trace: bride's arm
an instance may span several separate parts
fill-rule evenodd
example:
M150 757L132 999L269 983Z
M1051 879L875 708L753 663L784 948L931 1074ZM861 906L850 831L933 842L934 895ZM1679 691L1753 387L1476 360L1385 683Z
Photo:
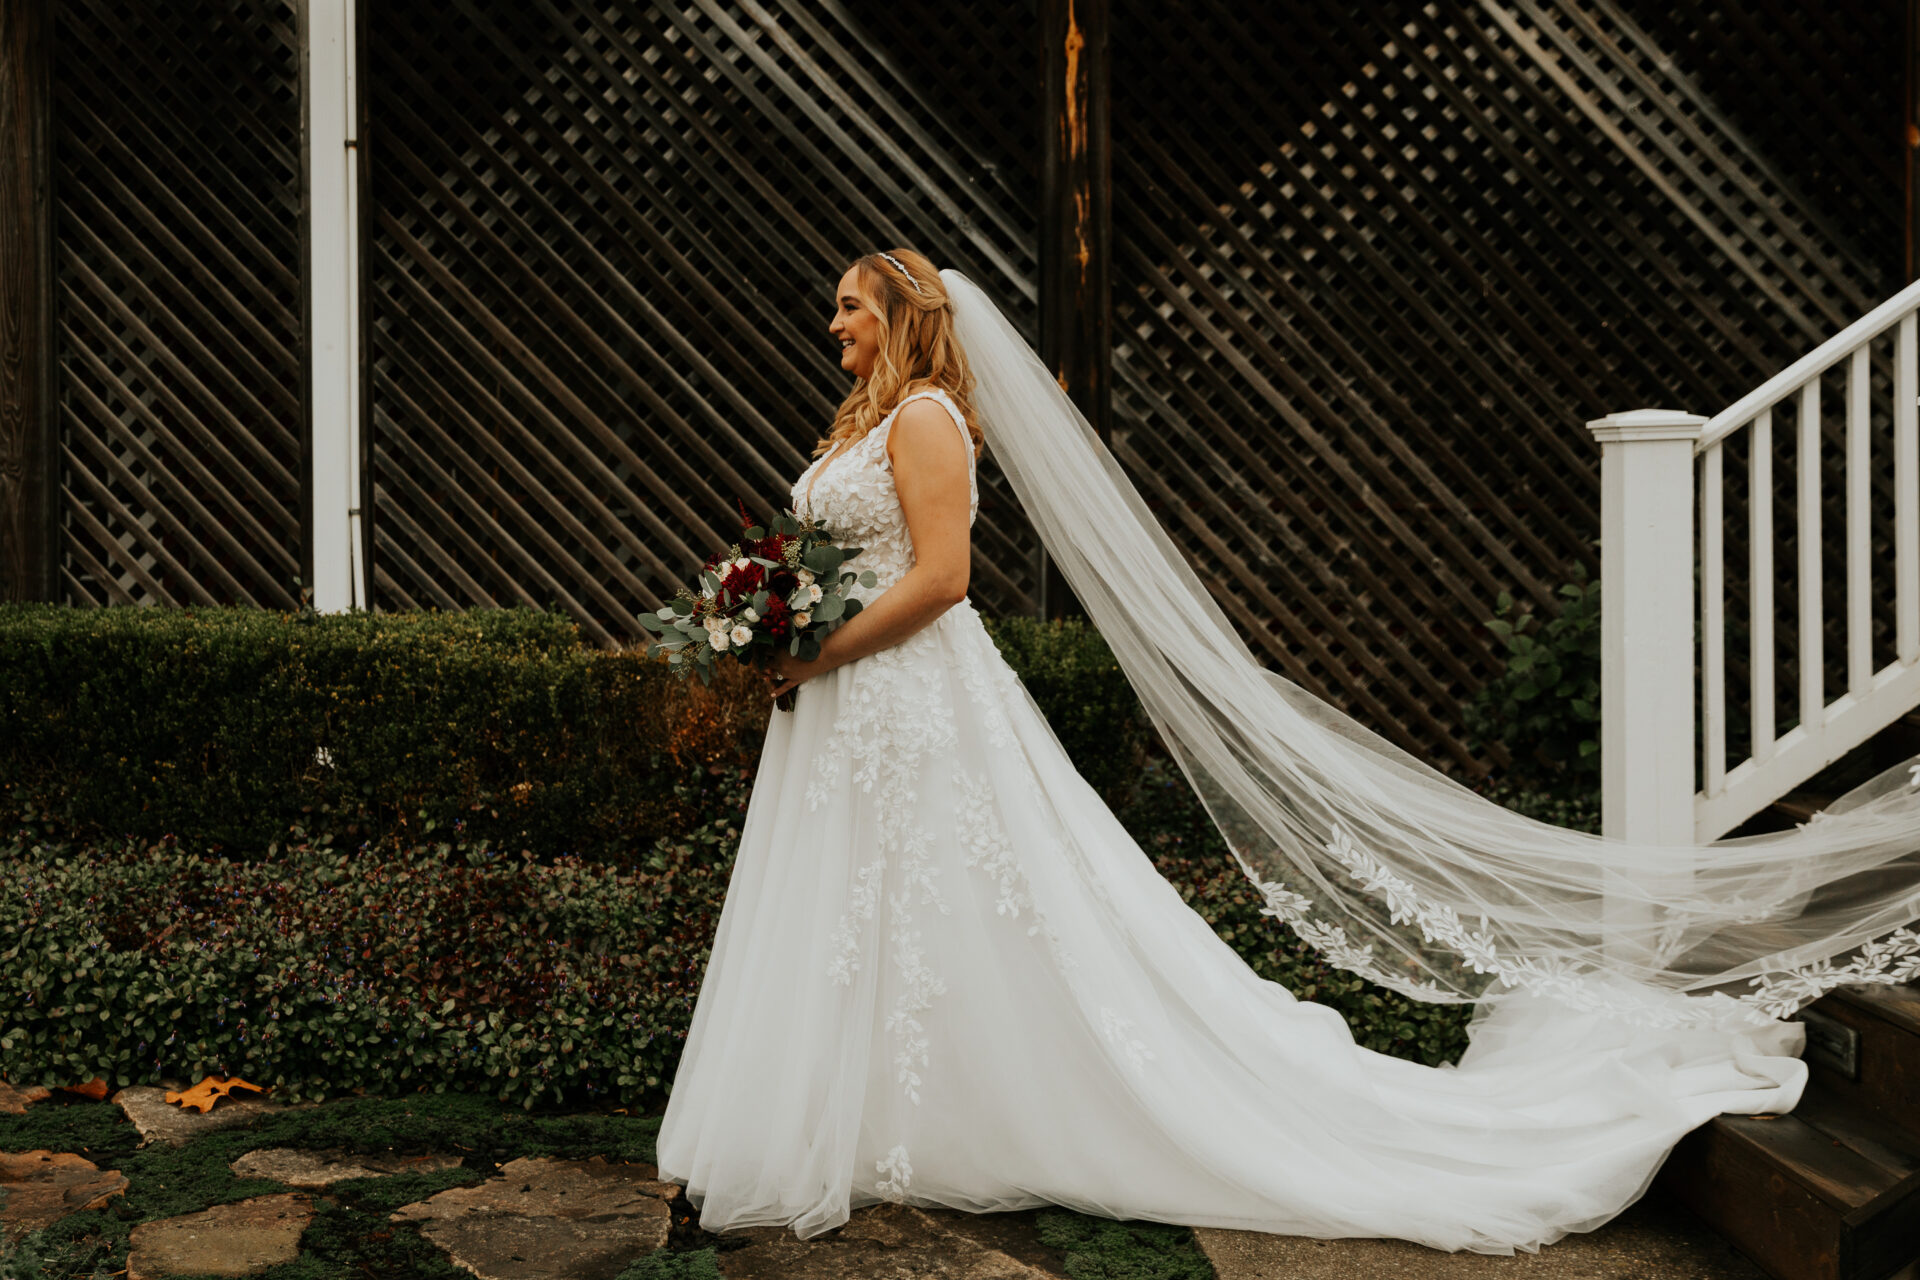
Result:
M923 398L906 404L896 416L887 444L898 495L915 551L915 563L900 579L823 639L819 658L804 663L783 652L775 658L774 696L806 679L902 641L934 620L965 596L969 581L970 499L967 446L944 407Z

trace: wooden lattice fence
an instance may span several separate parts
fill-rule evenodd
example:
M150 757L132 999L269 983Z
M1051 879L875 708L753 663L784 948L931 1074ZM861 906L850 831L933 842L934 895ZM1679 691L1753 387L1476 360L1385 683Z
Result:
M1858 149L1799 183L1795 158L1812 140L1793 102L1738 120L1615 3L1197 5L1168 8L1126 0L1115 13L1116 448L1191 550L1216 593L1273 666L1431 756L1476 768L1460 725L1459 702L1489 674L1483 617L1505 587L1544 606L1570 562L1595 563L1598 454L1581 423L1616 409L1658 404L1713 413L1874 302L1897 276L1901 236L1887 200L1861 201L1838 167L1879 165L1897 117L1901 10L1882 7L1851 85L1833 81L1819 107L1866 87L1880 136L1850 135ZM1714 36L1720 59L1794 58L1752 20L1767 5L1715 7L1741 18Z
M1817 10L1761 0L1678 7L1614 0L1157 5L1111 0L1112 445L1262 659L1430 760L1475 773L1460 704L1493 670L1484 618L1502 588L1546 607L1569 564L1595 561L1597 456L1584 420L1641 404L1715 411L1904 281L1903 5L1850 0ZM863 0L533 0L517 3L361 3L370 597L380 609L523 602L566 609L598 643L615 644L737 523L736 498L761 515L780 503L846 385L826 332L830 287L851 255L901 242L970 273L1039 339L1043 60L1033 3L910 5ZM45 0L52 22L57 594L76 603L295 602L303 553L305 448L299 48L295 8L263 0ZM1015 500L988 462L976 539L973 597L989 613L1039 608L1043 560Z
M115 0L70 0L57 6L53 92L60 570L63 595L73 603L242 603L281 608L297 605L303 538L303 393L299 48L293 7L268 0L207 0L161 5Z
M1004 151L1016 121L954 105L994 62L963 66L918 40L898 60L870 55L886 44L846 7L813 2L633 6L556 1L519 7L393 3L373 12L371 67L376 581L377 607L450 606L515 599L567 608L601 641L644 635L633 615L658 605L739 523L736 500L760 516L781 505L846 386L825 327L845 261L877 245L910 243L988 283L1032 326L1032 176ZM984 484L974 566L975 598L998 612L1032 608L1035 541L997 475ZM964 20L1013 25L1019 8L973 10Z

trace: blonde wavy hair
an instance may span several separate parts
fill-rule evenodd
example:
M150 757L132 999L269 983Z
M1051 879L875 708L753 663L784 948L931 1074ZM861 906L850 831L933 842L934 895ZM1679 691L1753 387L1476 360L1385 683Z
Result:
M868 375L856 380L835 416L827 435L818 441L812 455L817 457L841 441L850 445L870 432L907 394L927 388L946 390L963 416L977 458L985 445L972 402L973 380L964 351L955 335L953 316L946 288L930 260L915 250L897 247L888 252L911 272L911 281L876 251L854 261L858 282L878 319L878 351Z

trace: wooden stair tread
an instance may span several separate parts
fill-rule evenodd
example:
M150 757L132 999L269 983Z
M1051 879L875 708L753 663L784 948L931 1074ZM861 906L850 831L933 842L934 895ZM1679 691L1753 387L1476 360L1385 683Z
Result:
M1920 1173L1920 1139L1884 1123L1859 1107L1816 1087L1810 1087L1791 1114L1813 1129L1837 1141L1864 1159L1892 1172L1904 1180Z
M1900 1197L1905 1183L1920 1185L1920 1175L1880 1163L1794 1113L1771 1118L1721 1116L1710 1122L1723 1136L1750 1147L1784 1175L1791 1178L1843 1216L1872 1207L1884 1197Z
M1832 795L1799 791L1792 791L1772 802L1769 809L1797 823L1805 823L1816 813L1825 809L1836 797Z
M1828 997L1854 1006L1920 1037L1920 987L1901 985L1870 984L1838 987ZM1916 1099L1916 1105L1920 1107L1920 1099Z

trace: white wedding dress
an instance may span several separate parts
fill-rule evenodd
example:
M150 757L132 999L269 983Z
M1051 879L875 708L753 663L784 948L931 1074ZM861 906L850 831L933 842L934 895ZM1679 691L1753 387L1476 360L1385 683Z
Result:
M718 930L656 1148L661 1176L684 1184L706 1230L785 1223L807 1238L847 1222L851 1208L885 1200L986 1212L1054 1204L1104 1216L1326 1237L1389 1235L1448 1249L1509 1253L1599 1225L1638 1198L1677 1138L1717 1113L1791 1110L1805 1081L1797 1025L1649 1030L1519 995L1479 1022L1459 1068L1425 1068L1357 1047L1340 1015L1262 979L1188 907L1076 769L968 603L960 602L907 640L800 685L793 712L773 711ZM793 487L793 503L863 550L855 565L879 575L868 600L899 578L915 559L885 450L893 413L860 442L816 461Z

